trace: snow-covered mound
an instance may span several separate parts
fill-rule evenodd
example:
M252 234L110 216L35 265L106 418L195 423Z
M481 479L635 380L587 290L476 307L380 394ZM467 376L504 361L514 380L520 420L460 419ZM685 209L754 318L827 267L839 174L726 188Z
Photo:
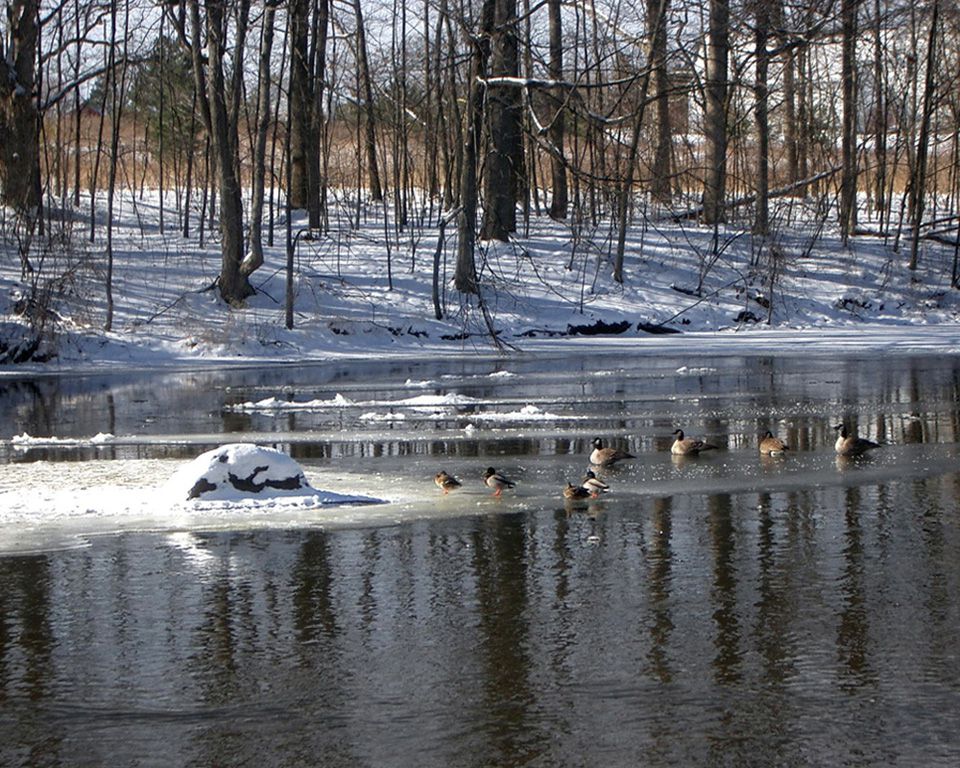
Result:
M303 471L297 462L287 455L275 449L249 444L238 443L225 445L202 454L178 470L168 482L166 488L174 498L188 499L197 498L216 500L227 500L259 497L312 494L316 492L309 484Z
M202 454L179 469L165 485L165 490L171 498L223 501L297 496L324 497L324 503L351 502L361 503L375 500L364 497L350 497L318 491L311 486L299 464L288 455L276 449L245 443L225 445Z

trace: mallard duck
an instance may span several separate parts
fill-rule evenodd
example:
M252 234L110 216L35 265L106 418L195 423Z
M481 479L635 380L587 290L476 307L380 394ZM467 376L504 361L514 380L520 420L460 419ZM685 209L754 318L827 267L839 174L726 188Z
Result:
M701 439L697 438L685 438L684 433L682 429L677 429L672 433L675 438L675 440L671 447L671 454L681 456L689 456L696 455L703 451L718 449L715 445L708 443Z
M492 467L488 467L484 473L483 477L485 484L490 488L495 490L493 496L500 497L504 488L513 488L515 483L507 478Z
M589 498L592 495L591 492L582 486L575 486L571 483L568 482L566 486L563 490L563 495L566 499L575 500L581 500Z
M764 455L779 455L790 449L788 445L781 439L773 435L770 430L766 430L759 440L759 452Z
M593 498L597 498L601 494L609 491L609 485L598 478L592 470L588 469L581 483L581 487L587 491Z
M455 489L461 487L461 483L457 479L450 475L445 471L440 471L435 476L434 480L437 486L442 490L445 495L450 491Z
M845 456L849 457L862 455L867 451L879 447L879 444L864 438L862 438L850 433L844 424L838 424L832 428L838 431L838 436L835 445L835 451L840 456Z
M612 466L617 462L622 460L635 458L635 456L625 451L610 447L603 447L603 441L598 437L592 441L593 450L590 456L590 462L595 465L602 466Z

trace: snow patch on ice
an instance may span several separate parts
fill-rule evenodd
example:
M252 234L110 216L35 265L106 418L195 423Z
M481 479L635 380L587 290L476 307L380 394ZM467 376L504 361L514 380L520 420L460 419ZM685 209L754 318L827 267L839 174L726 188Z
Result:
M116 436L110 433L98 433L92 437L86 438L34 437L25 432L11 437L11 443L16 449L23 450L39 447L79 447L105 445L116 440Z

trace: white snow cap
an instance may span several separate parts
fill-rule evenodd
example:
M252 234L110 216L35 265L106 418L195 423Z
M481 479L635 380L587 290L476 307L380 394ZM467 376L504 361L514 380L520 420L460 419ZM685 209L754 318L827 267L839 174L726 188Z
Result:
M178 470L166 484L166 488L176 499L201 498L207 500L235 500L253 497L264 498L280 496L315 495L317 491L311 487L298 463L286 454L276 449L245 443L225 445L202 454Z

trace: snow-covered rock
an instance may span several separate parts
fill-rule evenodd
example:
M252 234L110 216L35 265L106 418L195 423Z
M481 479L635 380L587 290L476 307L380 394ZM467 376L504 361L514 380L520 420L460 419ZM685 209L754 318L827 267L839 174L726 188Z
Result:
M311 487L298 463L286 454L278 450L251 444L240 443L225 445L202 454L178 470L165 486L173 496L183 499L227 500L260 497L314 495L319 493Z

